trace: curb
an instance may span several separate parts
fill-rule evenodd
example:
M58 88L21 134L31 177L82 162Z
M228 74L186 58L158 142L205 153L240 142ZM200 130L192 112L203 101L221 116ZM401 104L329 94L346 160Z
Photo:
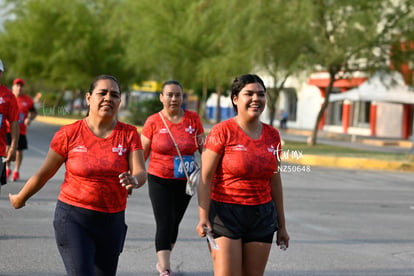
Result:
M409 141L404 139L394 138L385 138L384 140L380 139L369 138L355 135L336 133L332 133L320 131L317 137L322 137L334 140L349 141L357 142L362 144L378 146L395 146L407 148L409 149L413 147L413 141ZM286 130L281 130L280 133L282 137L284 133L309 137L313 132L309 130L293 129L288 129Z
M309 166L335 167L352 169L363 170L378 170L395 171L414 172L414 162L408 162L390 161L374 159L363 158L343 157L331 156L309 155L304 155L302 159L296 160L281 160L286 163L298 165ZM80 119L61 118L55 117L41 116L37 116L36 120L40 122L57 125L64 125L72 123ZM138 131L140 132L143 126L137 126Z
M65 125L70 124L78 120L79 119L64 118L54 117L42 116L38 115L35 120L41 122L56 125Z
M64 118L57 117L39 116L39 114L36 118L36 122L37 121L44 123L55 125L61 125L61 126L65 125L70 124L80 119ZM143 126L136 126L139 132L141 131L142 127Z
M401 161L390 161L374 159L362 158L344 157L328 156L310 155L306 155L299 160L287 160L283 162L287 162L285 163L307 166L339 167L344 168L362 170L378 170L395 171L414 172L414 163L407 162Z

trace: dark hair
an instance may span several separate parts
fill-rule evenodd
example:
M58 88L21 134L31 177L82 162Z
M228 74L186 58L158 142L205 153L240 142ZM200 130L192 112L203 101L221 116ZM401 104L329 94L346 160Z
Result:
M183 89L183 88L180 82L179 82L175 80L169 80L165 81L162 85L162 89L161 93L163 93L163 91L165 87L165 86L170 85L176 85L180 87L182 91Z
M120 94L121 92L121 88L119 82L116 77L113 76L108 74L104 74L97 76L92 82L90 85L90 86L88 91L91 95L94 89L95 89L96 85L99 80L109 80L107 79L114 81L118 86ZM89 109L90 107L88 105L88 111L87 109L86 117L90 116L89 115Z
M262 79L258 76L254 74L246 74L236 77L234 80L231 87L231 99L232 103L235 113L237 113L237 107L233 102L233 98L234 96L238 96L240 91L248 84L253 83L258 83L262 85L264 89L266 92L266 88Z
M92 82L88 91L88 92L92 94L93 90L95 89L96 85L99 80L106 80L108 79L113 81L117 84L120 91L119 91L121 94L121 87L119 82L116 77L113 76L108 74L104 74L97 76Z

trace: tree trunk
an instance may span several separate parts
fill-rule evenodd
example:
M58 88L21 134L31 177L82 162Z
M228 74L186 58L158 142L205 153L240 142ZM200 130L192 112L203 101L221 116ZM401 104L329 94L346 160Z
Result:
M319 112L310 138L308 141L308 145L312 146L316 144L317 140L317 136L320 122L329 104L329 97L332 91L333 87L333 82L334 84L336 74L339 72L339 67L333 67L335 68L329 70L330 78L329 84L325 92L325 96L324 101Z
M308 140L308 145L310 145L312 146L316 144L317 135L319 127L320 122L327 107L328 107L329 101L329 96L328 98L329 93L327 91L329 90L327 89L325 93L325 99L317 116L316 122L313 129L312 134L309 141Z
M217 85L216 90L217 96L217 100L216 117L216 121L217 123L221 121L221 95L222 89L220 85Z
M280 91L282 91L284 87L284 85L286 81L290 74L286 74L283 78L278 88L277 85L277 78L276 74L272 74L273 80L273 85L274 87L267 90L267 98L268 102L267 106L269 110L268 112L270 117L269 119L269 123L272 127L273 126L275 114L276 114L276 103L279 97Z
M270 110L269 108L269 117L270 115L269 124L271 126L273 126L274 118L276 111L274 107L273 106Z
M269 118L269 125L272 126L273 126L274 118L276 111L276 101L278 96L277 89L275 88L270 88L272 89L268 89L267 95L268 105L267 103Z
M202 87L202 97L198 106L198 113L200 116L200 118L204 119L206 114L206 110L207 92L207 83L204 79Z
M65 91L66 90L62 90L58 93L58 97L57 95L53 108L53 115L57 115L59 112L59 106L64 95Z

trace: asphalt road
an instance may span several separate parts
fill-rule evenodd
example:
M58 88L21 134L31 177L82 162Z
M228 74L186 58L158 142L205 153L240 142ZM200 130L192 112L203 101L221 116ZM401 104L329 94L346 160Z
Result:
M290 248L286 251L281 251L273 245L265 275L302 276L347 276L352 275L385 276L414 276L414 173L348 170L317 167L315 166L306 171L282 173L288 231L291 236ZM53 179L20 210L14 210L8 202L8 192L16 193L40 165L47 152L49 143L54 133L59 127L34 122L28 132L29 148L25 153L21 174L22 181L7 184L2 187L0 198L0 275L65 275L64 268L55 244L52 222L55 203L64 174L64 168L60 169ZM146 185L128 198L127 221L129 228L124 250L121 255L117 275L155 275L154 222ZM177 244L172 256L173 269L177 275L190 275L195 276L212 275L212 266L205 240L198 237L194 229L198 221L196 197L191 203L183 221Z

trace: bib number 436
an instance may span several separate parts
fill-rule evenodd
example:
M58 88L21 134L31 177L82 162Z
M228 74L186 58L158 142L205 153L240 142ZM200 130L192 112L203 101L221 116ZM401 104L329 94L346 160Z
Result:
M180 156L174 156L174 177L177 178L185 178L186 176L182 163L179 157ZM195 169L195 163L194 156L192 155L188 155L186 156L182 156L183 161L188 174L189 176Z

